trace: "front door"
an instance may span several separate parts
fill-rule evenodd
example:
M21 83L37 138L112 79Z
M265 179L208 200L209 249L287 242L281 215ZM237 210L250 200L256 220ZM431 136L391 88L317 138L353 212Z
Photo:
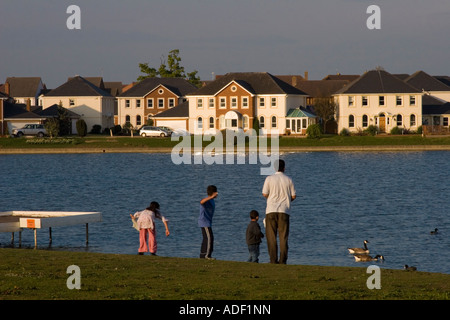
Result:
M384 114L380 115L378 119L379 123L379 131L384 133L385 131L386 133L386 118Z

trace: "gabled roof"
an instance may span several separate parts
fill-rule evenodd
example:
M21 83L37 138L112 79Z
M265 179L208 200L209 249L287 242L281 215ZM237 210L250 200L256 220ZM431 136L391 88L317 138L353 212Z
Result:
M9 95L12 97L34 97L39 94L39 87L42 82L40 77L8 77L4 83L9 83L10 91ZM2 89L5 90L5 88Z
M107 92L94 85L94 84L84 78L80 76L75 76L74 78L70 78L67 82L46 94L44 96L52 97L56 97L63 96L67 97L78 96L103 96L110 97L111 95Z
M423 71L418 71L406 79L405 78L405 82L411 85L420 90L429 91L450 91L450 87L445 84L434 77L428 74Z
M40 116L48 118L49 117L57 117L58 115L58 107L60 107L56 104L52 104L54 105L44 109L43 110L41 106L31 110L33 111L33 112ZM65 111L67 116L70 118L79 118L82 117L78 114L68 109L62 107Z
M153 78L148 78L143 80L121 94L120 93L119 97L143 97L150 92L154 90L159 86L162 85L175 94L180 97L185 96L194 91L198 88L186 80L182 78L159 78L155 77Z
M391 74L383 70L373 70L365 72L362 76L352 82L342 89L336 92L336 94L375 94L398 93L420 93L421 91L412 86Z
M189 116L189 101L186 101L174 107L162 112L157 114L153 117L160 118L188 118Z
M229 73L224 75L209 83L205 86L188 95L202 96L205 95L215 95L227 85L234 81L253 94L285 94L306 95L304 92L296 88L267 72L245 72L241 73Z
M26 105L24 104L18 104L12 103L5 101L4 104L4 118L7 119L34 119L38 120L40 119L44 119L45 117L39 115L33 112L27 111L26 109Z
M351 82L347 80L309 80L307 81L299 81L295 87L306 93L312 97L329 97L339 90L340 90Z

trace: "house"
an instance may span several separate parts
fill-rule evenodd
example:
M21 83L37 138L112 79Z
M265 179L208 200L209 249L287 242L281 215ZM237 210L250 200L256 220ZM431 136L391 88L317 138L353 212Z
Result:
M347 129L351 132L356 132L365 129L371 125L377 126L381 132L390 132L391 129L397 126L411 130L417 130L422 124L422 91L393 75L381 69L377 69L366 72L358 78L334 94L338 107L336 118L338 125L338 133L343 129Z
M154 125L161 127L168 127L175 131L175 130L183 132L188 132L189 116L189 101L185 101L174 107L160 113L156 114L153 118L155 122Z
M72 78L69 78L67 82L45 94L40 97L42 104L43 110L57 104L79 115L86 122L89 132L96 125L100 125L102 129L114 127L114 98L111 94L100 88L81 76L76 76Z
M257 119L260 128L264 134L285 134L286 130L290 130L294 121L295 125L295 132L301 133L306 129L303 125L303 117L295 117L287 118L289 111L306 107L307 94L267 72L243 72L241 73L229 73L220 77L194 92L187 95L189 103L189 133L202 134L211 129L216 129L220 130L227 129L235 130L240 129L246 130L254 128ZM315 120L315 118L307 118L306 126ZM299 119L300 126L296 126Z
M418 71L413 74L404 80L407 83L420 90L425 94L430 95L445 101L450 102L450 86L449 86L436 78L430 75L423 71Z
M16 103L22 103L26 104L29 99L32 106L37 106L39 103L38 98L42 91L46 89L45 85L42 81L40 77L8 77L3 85L2 92L8 96L14 99Z
M148 119L153 119L153 117L160 113L171 109L184 102L187 94L198 89L184 78L158 78L154 77L145 79L125 91L117 97L118 103L118 124L122 125L129 124L135 127L139 127L145 124Z
M43 124L47 118L30 111L30 105L22 104L17 104L11 99L0 99L0 117L1 135L7 135L11 133L13 129L22 128L26 124Z

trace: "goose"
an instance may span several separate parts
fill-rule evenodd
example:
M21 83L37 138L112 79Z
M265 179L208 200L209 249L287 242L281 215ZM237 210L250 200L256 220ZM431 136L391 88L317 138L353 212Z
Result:
M372 257L368 255L355 255L354 257L357 262L361 261L365 262L366 261L371 261L384 260L384 257L381 255L377 255L374 257Z
M404 269L408 271L416 271L417 269L416 267L412 266L404 265Z
M370 243L366 240L364 240L364 248L348 248L349 253L356 254L368 254L369 252L368 248L367 247L367 243Z
M435 230L430 232L430 234L432 234L433 235L438 233L438 228L435 228Z

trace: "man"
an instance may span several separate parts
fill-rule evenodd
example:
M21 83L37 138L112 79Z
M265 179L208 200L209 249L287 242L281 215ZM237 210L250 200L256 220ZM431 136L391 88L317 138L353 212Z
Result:
M296 197L296 192L292 180L284 174L285 168L285 161L280 159L275 162L275 167L276 173L266 178L263 188L262 193L267 200L265 224L266 228L266 236L269 255L270 259L270 263L277 263L286 264L288 249L289 222L291 203ZM280 258L278 259L277 237L277 233L279 233L280 251Z

